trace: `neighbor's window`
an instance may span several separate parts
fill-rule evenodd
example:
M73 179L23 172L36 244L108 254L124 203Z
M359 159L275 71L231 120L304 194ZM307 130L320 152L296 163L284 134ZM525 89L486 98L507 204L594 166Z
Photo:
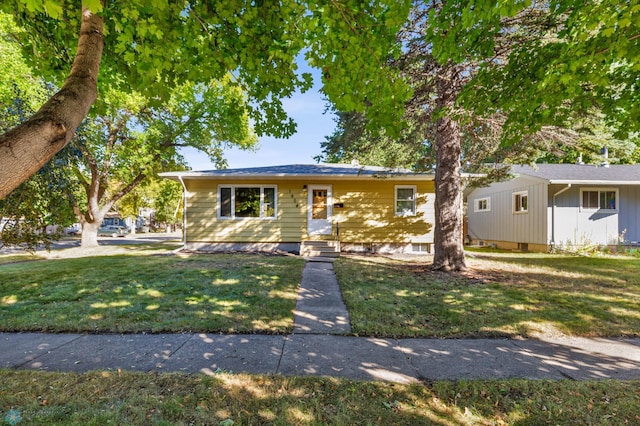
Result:
M517 192L513 194L513 213L528 213L528 191L520 191L522 192Z
M477 212L486 212L491 211L491 201L489 197L485 198L476 199L474 203L474 211Z
M582 190L582 201L581 208L584 210L602 210L617 211L617 191L613 189L603 189L601 190Z
M276 187L268 186L220 186L218 193L218 218L276 218Z
M416 186L395 186L395 212L396 216L414 216L416 213Z

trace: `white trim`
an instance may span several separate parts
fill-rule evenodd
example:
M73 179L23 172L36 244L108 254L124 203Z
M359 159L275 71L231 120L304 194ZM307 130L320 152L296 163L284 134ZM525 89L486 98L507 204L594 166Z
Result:
M217 190L217 198L216 205L217 219L222 220L275 220L278 216L278 192L277 185L237 184L219 184ZM235 188L258 188L260 191L260 217L235 217ZM221 188L231 188L231 216L221 216ZM266 189L274 189L274 216L265 216L264 191Z
M491 197L482 197L484 198L479 198L474 200L474 212L490 212L491 210ZM481 208L481 206L480 205L482 201L486 202L485 208Z
M528 194L528 190L514 192L512 192L512 213L515 214L527 214L529 210L528 209L529 205ZM526 209L517 210L516 200L517 196L520 196L521 201L523 196L527 199L526 205Z
M580 211L590 212L611 213L615 213L619 212L619 203L620 201L618 188L596 187L581 187L580 190L580 198L579 203ZM600 192L615 192L615 209L601 208L600 205ZM598 192L598 208L587 208L583 207L583 192Z
M417 185L394 185L394 212L395 216L400 217L407 217L416 216L417 212ZM404 213L398 212L397 205L398 207L398 201L413 201L412 211L408 213ZM398 189L412 189L413 194L412 200L398 200Z

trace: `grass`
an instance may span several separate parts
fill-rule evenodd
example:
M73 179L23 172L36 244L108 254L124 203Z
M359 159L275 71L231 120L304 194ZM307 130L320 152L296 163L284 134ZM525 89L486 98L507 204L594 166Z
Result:
M640 328L640 262L634 257L583 257L560 255L487 252L469 252L468 261L469 271L461 274L449 275L430 272L427 264L395 260L381 257L343 257L334 265L350 315L353 332L360 335L402 337L460 338L465 337L533 337L543 335L564 335L593 337L638 336Z
M19 254L9 254L0 256L0 266L6 264L23 262L37 260L43 260L44 258L38 255L31 254L25 253Z
M468 254L469 272L449 275L429 272L428 263L367 256L342 257L334 265L350 315L353 333L359 335L394 337L427 337L440 338L563 335L600 337L637 336L640 329L640 262L634 257L582 257L561 255L476 251ZM118 247L117 255L70 258L25 263L26 257L0 256L0 331L101 332L231 332L287 333L292 330L296 294L304 262L300 258L257 255L169 255L166 246Z
M425 424L448 425L525 425L548 424L561 425L594 424L624 425L640 423L637 407L640 403L640 389L638 382L610 381L591 382L510 380L506 381L440 382L426 384L404 385L313 377L291 377L232 374L225 373L213 375L150 374L126 372L95 372L83 374L0 370L0 419L20 416L25 425L101 425L105 424L158 425L255 425L260 424L283 425L365 425L382 424L405 425Z
M0 331L92 332L238 332L287 333L292 330L297 288L300 282L304 262L301 258L257 255L152 255L158 252L145 247L126 255L100 256L5 264L0 266Z
M251 425L433 424L438 425L509 425L640 424L640 381L597 381L489 380L418 383L407 385L317 377L289 377L222 373L191 375L124 372L59 373L0 369L0 423L19 419L19 424L50 425L154 424ZM556 333L589 336L637 335L640 306L640 261L622 257L593 258L507 253L475 252L468 257L469 272L452 276L431 273L426 264L371 257L342 258L335 264L355 333L388 336L466 337L530 335ZM53 260L4 264L0 256L0 328L4 330L88 331L178 331L289 332L303 261L297 258L253 255L210 255L162 256L166 249L152 248L127 248L128 255Z

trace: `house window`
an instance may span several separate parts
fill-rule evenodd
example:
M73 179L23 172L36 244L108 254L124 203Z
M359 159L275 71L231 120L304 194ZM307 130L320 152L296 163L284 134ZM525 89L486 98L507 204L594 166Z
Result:
M617 211L617 191L614 189L595 189L591 190L581 190L581 210L594 210Z
M483 198L477 199L474 202L474 211L477 212L487 212L491 211L491 200L488 196L487 198Z
M412 253L431 253L431 244L429 243L412 243Z
M276 196L276 187L272 186L220 186L218 192L218 217L228 219L260 218L267 219L272 219L276 217L276 205L277 201Z
M513 193L513 213L528 213L528 191L522 191L520 192Z
M416 186L395 186L395 216L415 216L416 212Z

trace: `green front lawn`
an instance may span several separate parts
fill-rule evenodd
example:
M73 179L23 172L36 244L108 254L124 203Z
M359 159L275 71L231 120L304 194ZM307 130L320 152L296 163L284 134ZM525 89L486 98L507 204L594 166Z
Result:
M468 253L469 272L450 275L430 272L427 264L381 257L352 256L342 258L334 265L350 315L353 333L361 335L408 337L503 337L549 335L598 336L640 336L640 260L633 257L582 257L544 254L500 253L478 251Z
M0 421L39 425L168 424L242 425L246 424L303 425L336 424L458 425L599 424L623 425L639 423L640 381L573 381L485 380L404 385L317 377L289 377L219 373L213 375L151 374L127 372L95 372L85 374L0 370ZM470 272L451 276L429 272L427 264L374 257L342 257L335 265L355 332L368 335L447 337L513 336L558 333L598 336L637 335L640 328L640 260L620 257L592 258L526 254L475 252L469 255ZM218 331L229 332L291 332L296 293L304 263L300 258L256 255L157 255L164 250L132 250L126 255L0 264L0 329L9 330L144 332Z
M0 331L98 332L246 332L287 333L292 330L297 291L301 278L304 260L296 257L253 255L151 255L142 250L127 255L101 256L5 264L0 266Z
M351 318L354 334L391 337L501 337L549 335L600 336L636 336L640 334L640 260L633 257L581 257L541 254L502 253L478 251L468 253L469 272L451 275L429 272L428 263L368 256L342 257L334 265ZM142 248L130 249L127 255L101 256L0 264L0 331L108 332L175 332L198 331L287 333L291 331L297 291L304 262L301 258L242 254L224 255L167 255L167 250Z

